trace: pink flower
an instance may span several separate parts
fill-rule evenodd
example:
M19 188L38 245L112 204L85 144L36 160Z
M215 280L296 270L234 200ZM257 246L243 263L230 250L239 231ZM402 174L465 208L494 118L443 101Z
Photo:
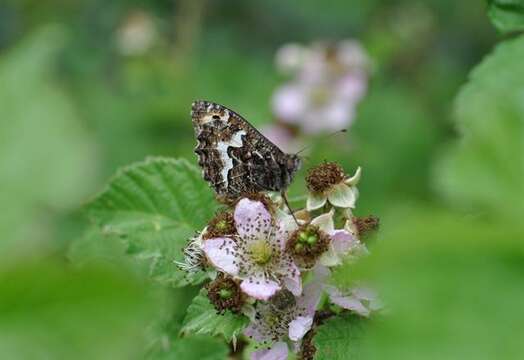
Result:
M284 73L292 73L294 77L275 91L272 101L273 110L277 118L284 122L298 126L306 133L315 133L340 130L350 125L355 116L356 106L365 94L367 87L367 69L369 61L365 52L358 42L348 40L332 45L317 43L309 47L302 47L295 44L283 46L277 53L277 64Z
M252 355L252 360L259 359L273 359L270 357L262 357L271 355L278 356L287 354L287 344L284 351L282 344L285 344L284 340L288 339L297 345L312 326L316 308L319 304L325 281L328 275L328 271L325 267L317 266L313 271L313 278L311 282L305 286L303 294L299 297L294 298L294 302L282 303L275 303L271 301L264 303L258 303L254 312L252 321L249 326L245 329L244 334L250 337L260 343L273 344L269 349L255 351Z
M285 287L295 295L300 295L302 291L302 285L299 271L289 254L285 254L285 244L291 233L297 228L291 216L285 215L274 220L262 202L254 201L244 198L239 201L234 212L234 219L238 235L230 237L221 237L205 240L203 246L204 252L211 264L218 269L232 276L242 280L240 286L242 291L253 298L261 300L267 300L279 290Z

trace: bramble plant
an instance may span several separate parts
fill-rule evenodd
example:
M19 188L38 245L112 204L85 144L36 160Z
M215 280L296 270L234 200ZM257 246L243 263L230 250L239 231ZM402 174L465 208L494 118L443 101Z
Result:
M247 342L254 349L251 358L285 358L290 351L308 360L323 343L313 342L318 327L329 317L350 314L364 319L382 306L373 291L357 282L341 287L330 280L331 270L343 264L347 266L369 253L362 238L379 226L375 217L359 218L352 214L358 196L357 185L361 174L360 167L355 176L347 176L339 165L325 162L309 170L306 178L308 205L294 212L293 218L280 195L270 193L246 194L232 203L221 204L216 201L196 168L184 160L152 158L145 162L123 169L111 182L108 188L87 207L88 212L107 235L116 235L125 240L135 259L146 262L149 274L154 280L177 287L200 284L201 290L188 308L180 334L186 336L193 334L220 335L234 347Z

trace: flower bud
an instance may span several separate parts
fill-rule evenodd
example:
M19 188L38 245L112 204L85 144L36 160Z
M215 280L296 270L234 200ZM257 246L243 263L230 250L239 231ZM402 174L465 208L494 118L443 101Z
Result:
M313 168L309 170L306 179L306 183L308 190L314 193L323 193L329 190L333 186L342 182L345 178L345 174L343 168L337 164L333 162L327 162Z
M317 226L309 224L301 227L291 234L286 247L293 257L296 262L301 266L308 268L315 266L316 261L328 248L330 239L328 235L320 230Z
M227 309L235 313L239 312L244 302L239 286L236 281L220 272L216 279L208 284L206 287L208 291L208 298L218 312L223 314Z

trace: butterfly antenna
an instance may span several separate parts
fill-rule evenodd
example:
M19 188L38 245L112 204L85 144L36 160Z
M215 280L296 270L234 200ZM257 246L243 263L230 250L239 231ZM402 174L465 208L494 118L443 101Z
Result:
M338 135L338 134L347 132L347 129L343 128L345 129L341 129L326 135L322 138L324 140L332 137L333 136ZM310 148L312 146L311 144L304 147L295 154L297 155L306 150Z
M282 197L286 206L288 209L294 220L298 227L300 225L294 214L294 212L291 207L288 201L287 197L284 190L283 192L282 190L281 195Z

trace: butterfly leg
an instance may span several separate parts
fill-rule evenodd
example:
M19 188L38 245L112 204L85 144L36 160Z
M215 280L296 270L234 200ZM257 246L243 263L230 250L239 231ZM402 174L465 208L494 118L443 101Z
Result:
M297 226L301 226L300 225L294 214L294 212L290 206L289 202L288 201L287 196L284 190L283 192L282 190L281 195L282 197L286 206L288 209L294 220L297 225Z

